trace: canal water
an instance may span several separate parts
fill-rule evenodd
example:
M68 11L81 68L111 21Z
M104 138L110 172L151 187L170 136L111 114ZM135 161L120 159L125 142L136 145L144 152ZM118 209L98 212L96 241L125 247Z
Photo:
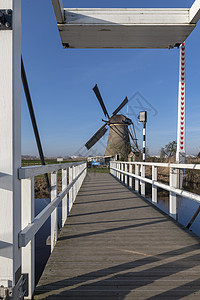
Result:
M37 233L35 237L35 283L37 284L47 262L51 252L51 247L48 241L48 237L50 236L51 229L50 222L50 218L48 218L48 219ZM37 215L50 203L50 199L35 199L35 216ZM58 207L58 224L60 229L61 227L62 213L61 204Z
M51 249L49 244L48 246L47 240L50 235L50 217L36 235L35 240L35 258L36 276L35 281L36 279L36 285L42 273L45 266L50 255ZM185 198L180 197L178 200L178 222L187 227L187 225L194 214L196 210L199 206L199 204L192 200ZM35 216L46 207L50 203L50 199L35 199ZM190 230L200 237L200 213L190 228ZM167 214L169 207L169 200L158 200L158 207ZM58 218L59 226L61 229L62 212L60 204L58 210ZM151 203L151 199L147 199L150 201Z
M177 197L178 199L178 217L177 221L181 224L186 227L196 211L199 206L200 205L196 202L190 199L182 197ZM190 230L198 236L200 236L200 214L199 214L190 228ZM163 211L166 213L168 213L169 209L169 200L158 200L158 207Z

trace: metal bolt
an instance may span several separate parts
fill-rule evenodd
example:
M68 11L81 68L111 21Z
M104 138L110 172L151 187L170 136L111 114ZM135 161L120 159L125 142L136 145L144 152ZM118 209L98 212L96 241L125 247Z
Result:
M10 23L6 22L5 25L6 28L10 28Z
M67 43L63 43L63 47L65 48L69 48L71 46Z
M11 9L7 9L6 12L6 14L11 15L12 11Z

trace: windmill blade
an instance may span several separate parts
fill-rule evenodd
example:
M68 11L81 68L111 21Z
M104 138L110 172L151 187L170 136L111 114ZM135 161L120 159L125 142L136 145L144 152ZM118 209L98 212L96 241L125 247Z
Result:
M128 103L128 99L127 96L124 100L119 106L113 113L113 115L115 115Z
M107 124L104 124L91 138L85 145L88 150L93 146L104 136L108 129L106 128Z
M93 89L94 92L101 106L104 113L105 117L108 117L109 120L109 115L106 108L102 98L98 87L97 85L97 83Z

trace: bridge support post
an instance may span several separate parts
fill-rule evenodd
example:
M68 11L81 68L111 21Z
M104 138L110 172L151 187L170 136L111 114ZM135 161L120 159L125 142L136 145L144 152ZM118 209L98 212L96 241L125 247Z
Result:
M69 192L69 213L71 211L73 200L73 198L72 187ZM73 178L72 167L70 167L69 170L69 184L72 182Z
M124 175L125 174L121 173L121 181L124 182ZM121 170L123 171L124 170L123 163L121 165Z
M169 208L169 213L172 218L177 219L177 195L175 193L171 192L170 193ZM176 188L178 187L179 171L179 170L172 168L170 168L170 186Z
M15 293L13 289L20 279L22 271L21 266L21 250L18 246L18 235L21 230L21 183L18 177L18 170L21 165L21 0L0 0L0 9L5 10L12 10L7 13L11 15L11 24L9 23L7 29L0 28L0 64L1 68L0 77L0 153L0 201L1 205L0 214L0 292L10 289L9 293Z
M34 178L32 178L28 179L22 180L22 229L24 229L27 225L32 223L34 219L35 215L35 208L34 187ZM27 299L32 299L32 297L35 287L35 238L33 238L28 244L25 248L22 248L22 273L24 274L28 274L28 294L26 298Z
M125 185L129 184L128 183L128 177L126 173L125 175ZM127 172L127 163L125 163L125 172Z
M120 178L121 174L120 171L118 173L118 178L119 182L120 180L121 176ZM119 171L120 169L120 163L118 163L118 169Z
M66 221L68 212L67 201L67 195L63 198L62 203L62 227L63 227ZM66 190L65 189L67 186L67 169L62 169L62 190Z
M139 192L139 179L135 178L135 190L138 194ZM139 176L139 166L137 163L135 166L135 175L138 176Z
M73 185L72 190L72 206L75 200L75 185ZM75 166L73 166L72 169L72 182L75 178Z
M57 240L58 222L58 211L56 207L55 209L51 215L51 253L53 250ZM58 193L58 173L57 171L51 174L51 201L52 201L57 197Z
M133 181L132 176L129 175L129 187L132 188L132 185ZM133 174L132 173L132 164L129 164L129 173Z
M141 182L141 196L144 197L145 197L145 182ZM143 164L141 167L141 177L145 178L145 167Z
M114 177L116 177L117 171L115 169L113 173ZM117 163L115 162L114 164L114 168L116 168L117 167Z
M153 203L157 203L157 186L154 185L154 181L157 181L157 168L156 166L152 166L152 178L153 182L152 187L152 201Z

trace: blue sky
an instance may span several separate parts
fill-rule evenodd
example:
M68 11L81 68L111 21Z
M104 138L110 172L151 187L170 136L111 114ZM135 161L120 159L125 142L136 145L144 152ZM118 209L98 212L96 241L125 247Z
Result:
M92 90L93 86L98 83L101 92L109 113L115 110L125 97L131 98L135 93L139 92L155 110L149 111L147 129L147 145L151 154L158 154L161 147L171 141L176 139L178 86L179 54L179 49L167 50L148 50L132 49L126 50L84 49L63 49L61 43L52 6L50 0L22 0L22 51L35 111L45 155L49 156L70 155L75 154L102 124L101 120L104 116ZM200 22L187 41L186 48L186 125L187 129L186 140L187 154L197 154L200 150L200 95L199 91L200 65L199 53L200 45ZM100 0L102 1L64 0L65 6L72 7L184 7L190 7L193 1L180 0L156 1L145 0L135 1L116 1ZM22 94L22 154L38 155L32 128L23 91ZM129 109L130 117L139 112L137 98L130 100ZM142 144L142 134L141 125L136 122L139 144ZM98 145L93 149L103 154L104 146ZM103 144L107 143L105 137ZM125 108L122 113L127 113Z

